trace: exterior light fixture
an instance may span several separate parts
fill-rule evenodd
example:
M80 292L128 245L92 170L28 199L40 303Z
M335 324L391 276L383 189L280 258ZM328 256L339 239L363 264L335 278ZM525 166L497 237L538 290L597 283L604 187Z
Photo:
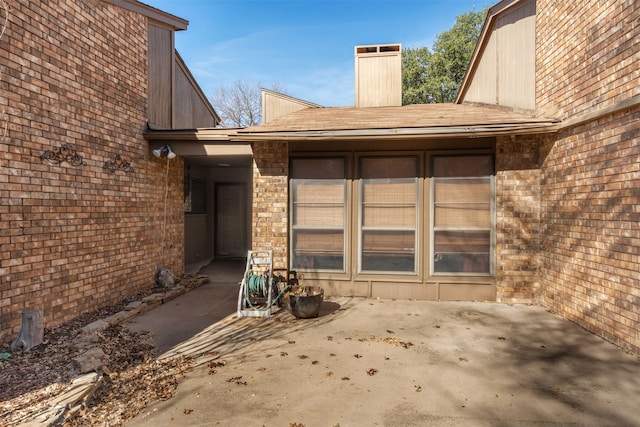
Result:
M161 148L152 150L152 153L155 157L160 158L165 153L168 159L172 159L176 157L176 155L173 151L170 145L166 145L162 147Z

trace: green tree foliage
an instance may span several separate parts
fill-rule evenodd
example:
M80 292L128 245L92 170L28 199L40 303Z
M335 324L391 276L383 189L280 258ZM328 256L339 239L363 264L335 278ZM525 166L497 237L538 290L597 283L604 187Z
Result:
M402 102L404 105L426 103L428 102L428 71L432 55L427 47L413 49L403 49L402 56Z
M403 49L402 66L403 92L403 104L453 102L464 76L479 37L488 8L478 12L474 10L457 16L452 28L439 34L434 43L431 51L425 47L415 49L407 48Z

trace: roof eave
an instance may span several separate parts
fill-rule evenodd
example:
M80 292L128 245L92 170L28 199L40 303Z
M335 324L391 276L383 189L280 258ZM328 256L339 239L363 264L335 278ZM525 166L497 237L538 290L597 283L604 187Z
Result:
M186 20L135 0L103 0L106 2L140 14L149 18L163 23L172 27L177 31L187 29L189 22Z
M209 128L187 129L165 129L167 130L151 129L149 128L143 133L143 137L148 141L209 141L230 142L237 134L237 130L240 128Z
M386 129L375 129L308 131L240 132L234 137L244 141L257 141L272 140L289 141L312 140L340 140L369 139L374 138L378 140L395 139L429 139L451 137L466 137L471 138L504 135L543 134L554 133L558 131L559 121L552 121L522 124L473 125L465 126Z

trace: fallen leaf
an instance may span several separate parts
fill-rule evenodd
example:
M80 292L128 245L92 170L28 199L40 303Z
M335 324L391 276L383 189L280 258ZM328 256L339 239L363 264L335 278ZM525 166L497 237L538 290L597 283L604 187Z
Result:
M395 334L395 332L390 330L386 330L387 333L391 334Z
M266 370L266 368L264 367L260 367L256 369L256 371L260 371L261 372Z
M459 361L464 362L468 362L468 359L464 357L459 357Z
M497 338L499 339L497 340L506 340L506 338L501 336Z
M333 337L331 336L327 336L327 340L330 341L334 340L333 339Z
M342 377L341 380L346 381L350 380L350 378L345 376L346 377Z
M297 341L290 340L289 339L288 344L295 344L296 342Z
M303 359L303 360L308 358L308 356L306 355L299 355L298 357L299 359Z
M311 364L315 365L319 364L319 361L315 360L311 362L313 363Z
M194 411L191 409L186 409L186 407L183 411L184 414L188 415L192 413Z
M368 370L367 373L370 376L376 375L378 372L378 370L374 368L372 368Z
M333 372L329 371L330 372L326 372L325 375L326 377L330 377L333 376Z

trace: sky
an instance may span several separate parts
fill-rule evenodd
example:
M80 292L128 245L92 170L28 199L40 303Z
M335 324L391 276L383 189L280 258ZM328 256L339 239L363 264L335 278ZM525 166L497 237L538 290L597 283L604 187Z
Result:
M431 47L437 35L453 26L456 16L472 10L478 11L495 3L482 0L141 0L144 3L189 21L188 30L176 32L176 48L208 98L221 86L231 87L237 81L270 89L276 85L290 96L324 106L354 106L354 47L363 45L400 43L403 48Z

